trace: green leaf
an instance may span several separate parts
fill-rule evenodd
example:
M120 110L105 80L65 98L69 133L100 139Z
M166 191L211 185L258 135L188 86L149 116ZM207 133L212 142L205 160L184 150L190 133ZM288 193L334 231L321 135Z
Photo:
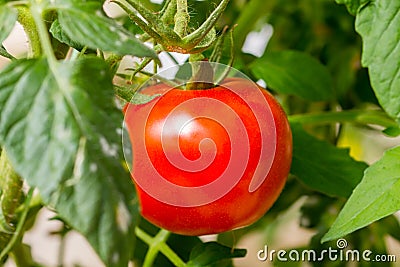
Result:
M202 242L200 238L196 236L187 236L175 234L171 234L171 235L168 239L167 244L180 256L182 260L187 261L190 259L190 256L194 247L199 246L203 243Z
M359 12L356 18L356 30L362 36L363 44L362 65L368 67L372 86L380 103L387 113L394 118L400 123L400 66L399 62L400 56L400 1L386 0L368 2Z
M0 56L1 56L11 59L15 59L11 54L10 55L6 49L5 49L3 45L1 45L0 48Z
M220 244L216 242L208 242L206 243L202 243L193 248L191 252L190 259L186 266L191 267L202 267L211 265L225 259L228 259L240 257L244 257L246 254L246 249L233 249L229 247Z
M14 26L17 20L17 15L18 17L17 11L13 8L3 5L1 6L0 7L0 44L7 38Z
M58 20L56 19L52 24L49 31L50 31L54 38L55 38L59 41L66 44L71 47L79 51L81 51L84 47L85 46L71 39L65 32L62 28Z
M141 42L130 32L124 28L115 21L105 16L102 7L103 1L92 1L72 1L68 4L62 2L55 5L58 10L59 17L58 18L60 25L67 35L75 42L79 44L83 44L93 49L99 49L106 51L113 52L120 55L131 55L141 57L147 57L158 58L153 49L149 48Z
M357 12L362 6L372 0L337 0L335 1L339 4L345 4L348 10L352 15L356 15Z
M60 217L86 237L107 266L126 266L133 247L134 225L137 214L137 208L135 204L135 192L129 175L122 166L123 161L120 131L122 124L122 114L114 105L112 78L104 61L97 58L85 58L75 61L56 63L51 69L45 59L15 61L6 67L0 74L0 143L5 147L14 168L30 185L38 188L45 203L55 208Z
M383 133L384 133L389 136L392 137L396 137L400 135L400 127L389 127L385 129L384 128Z
M305 132L300 124L292 123L291 126L293 134L293 156L291 169L291 173L295 175L306 185L313 189L321 192L330 196L348 197L359 182L363 176L363 172L367 166L365 163L356 161L350 157L347 149L340 149L324 141L319 140Z
M268 87L273 89L279 93L296 95L305 99L312 101L316 101L329 100L334 98L333 85L332 79L326 67L306 53L295 51L283 51L281 52L266 52L261 58L257 59L250 65L250 69L257 78L262 79L266 82Z
M400 146L386 151L382 158L367 169L362 180L348 200L330 229L322 239L323 242L335 239L344 236L370 224L375 221L394 213L400 209Z

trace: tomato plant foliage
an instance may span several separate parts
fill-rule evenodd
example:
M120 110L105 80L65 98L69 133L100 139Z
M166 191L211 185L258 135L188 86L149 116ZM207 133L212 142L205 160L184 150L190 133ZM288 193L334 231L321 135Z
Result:
M120 162L121 154L119 137L116 131L122 122L117 109L108 104L112 99L112 85L107 73L105 63L95 58L82 60L75 62L61 64L51 71L45 60L30 60L18 63L17 67L12 63L4 70L1 83L6 86L1 88L2 117L1 128L2 141L12 162L18 162L15 166L16 171L27 180L30 185L38 188L45 203L55 207L61 217L78 230L88 235L89 240L110 265L116 252L115 248L123 242L128 249L132 244L129 235L133 235L133 221L136 217L136 208L132 205L134 198L134 190L126 185L124 178L126 174ZM117 256L117 260L114 264L128 260L128 252ZM97 76L96 82L80 77L86 73ZM100 87L109 89L97 93L90 93ZM46 161L46 168L42 165ZM29 87L29 91L24 91Z
M400 242L400 226L395 213L400 210L400 158L398 137L400 130L400 2L391 0L281 1L277 0L169 1L146 1L54 0L2 1L0 6L0 135L0 193L0 265L11 259L19 266L33 266L37 264L23 238L39 212L45 208L52 210L67 230L79 232L86 238L105 266L127 266L130 261L142 266L236 266L235 258L245 257L243 261L249 264L258 258L236 244L253 233L269 233L260 246L274 246L273 240L282 234L279 224L297 207L302 227L311 229L315 237L305 241L299 249L311 248L319 251L329 246L335 246L335 239L344 237L354 247L384 254L390 253L383 237L390 236ZM122 141L124 116L121 108L157 68L170 64L164 55L175 56L173 52L193 54L190 59L204 59L231 64L255 82L262 82L283 106L290 122L293 136L293 159L286 187L271 209L255 224L233 231L234 239L224 232L215 241L207 242L200 238L177 235L156 227L141 217L139 204L123 152ZM240 51L250 32L263 32L267 24L273 29L271 37L260 36L267 44L260 57ZM28 42L27 51L23 54L16 53L8 38L16 24L24 28ZM139 98L139 102L150 102L154 97ZM156 67L143 69L150 61ZM329 267L335 263L323 262Z

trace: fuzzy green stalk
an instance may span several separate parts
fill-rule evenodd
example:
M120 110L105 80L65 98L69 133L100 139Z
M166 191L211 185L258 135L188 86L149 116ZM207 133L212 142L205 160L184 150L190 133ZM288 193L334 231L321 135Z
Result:
M17 9L18 13L18 21L22 26L28 38L28 40L30 44L30 50L29 52L30 56L34 57L38 57L41 53L42 49L41 44L36 25L31 13L30 12L29 8L25 6L16 6L15 8Z
M20 176L16 173L11 164L6 153L6 149L3 149L0 156L0 190L1 188L0 205L0 251L3 250L11 238L14 231L14 227L13 223L15 218L15 212L18 207L21 203L22 195L22 190L23 182Z
M174 26L174 30L181 38L187 35L188 30L188 26L190 18L190 16L188 12L188 9L187 0L176 0L176 7L177 7L175 16L174 17L175 24Z

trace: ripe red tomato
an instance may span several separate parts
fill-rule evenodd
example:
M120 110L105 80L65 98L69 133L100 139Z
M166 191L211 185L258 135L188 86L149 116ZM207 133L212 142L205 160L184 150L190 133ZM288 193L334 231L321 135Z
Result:
M239 78L229 78L214 88L203 90L181 90L162 84L147 87L142 93L149 94L161 93L161 96L145 104L130 104L126 106L125 120L132 145L133 159L131 172L137 189L143 217L156 225L176 233L188 235L200 235L218 233L248 225L259 219L273 204L281 192L290 168L292 153L292 140L291 131L285 113L272 95L252 82Z

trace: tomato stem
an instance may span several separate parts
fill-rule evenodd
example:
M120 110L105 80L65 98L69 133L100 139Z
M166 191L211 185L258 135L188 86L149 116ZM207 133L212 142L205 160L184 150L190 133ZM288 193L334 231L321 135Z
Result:
M175 266L180 267L184 267L187 265L183 261L166 243L166 242L172 232L162 229L159 232L155 237L152 237L138 227L136 227L135 232L137 236L149 246L149 248L144 260L143 267L149 267L153 266L153 263L159 251L166 256Z
M227 67L225 67L224 71L217 76L214 80L216 85L220 84L228 75L232 68L235 56L233 36L233 29L237 26L233 26L229 32L230 51L229 52L228 57L229 55L229 60L227 63ZM228 28L229 27L225 27L221 35L218 39L214 49L211 56L210 57L210 61L215 62L220 62L221 60L222 55L224 52L224 43L226 36L226 32Z
M210 32L214 27L217 21L224 11L230 0L222 0L216 8L201 26L191 33L189 33L188 26L190 19L190 15L188 11L188 7L187 0L172 0L166 1L163 8L160 12L161 16L158 16L146 8L136 0L111 0L120 6L129 16L146 34L145 39L149 37L153 38L156 43L161 44L164 50L172 52L187 53L191 54L203 51L211 45L215 38ZM171 29L171 21L175 28ZM205 40L205 44L198 45Z
M44 22L42 17L43 13L43 2L37 0L33 0L29 2L31 2L30 9L34 22L36 26L41 45L42 45L43 52L47 58L49 64L52 69L55 69L55 65L57 64L57 60L54 54L51 42L49 37L47 28L45 22Z
M25 6L18 6L14 7L18 10L18 21L22 26L28 38L30 44L29 49L30 49L29 54L34 57L36 57L40 56L42 49L41 44L36 25L33 18L31 13L30 13L28 8Z
M0 262L3 262L3 260L13 248L14 246L20 238L23 232L24 227L27 216L30 209L30 203L33 194L34 188L30 188L30 189L27 194L24 204L24 208L15 231L12 237L5 248L1 251L0 256Z
M390 127L394 127L398 128L399 126L395 121L386 115L383 111L375 110L371 110L367 111L363 110L350 110L352 111L329 112L325 112L306 114L293 115L289 116L289 121L293 123L314 124L321 124L341 122L359 123L365 125L370 124L382 126L386 128Z
M140 2L135 0L114 0L113 2L117 3L120 6L126 11L132 20L148 34L158 42L164 45L175 45L181 42L181 39L178 34L167 25L157 16L140 4ZM165 11L167 11L170 15L171 9L166 8ZM136 14L136 12L140 14L141 18Z
M201 60L203 61L197 61L191 62L192 70L192 78L187 82L185 90L202 90L209 89L214 87L214 70L210 63L206 60Z
M15 216L15 212L20 203L22 192L23 181L13 168L6 153L5 149L1 150L0 163L0 188L1 192L0 199L0 251L8 243L9 239L14 232L14 227L12 226L12 222Z

